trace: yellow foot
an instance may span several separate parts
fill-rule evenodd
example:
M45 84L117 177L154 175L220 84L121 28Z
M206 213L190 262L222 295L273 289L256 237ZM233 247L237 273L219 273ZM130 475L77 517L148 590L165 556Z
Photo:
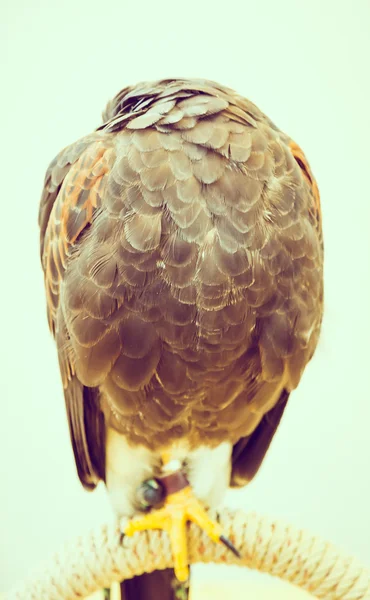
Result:
M222 530L219 524L209 518L207 513L201 504L194 495L189 484L188 486L167 496L164 506L144 516L132 520L127 523L124 529L124 534L130 536L139 531L143 531L153 529L160 529L165 530L169 533L174 561L174 569L177 579L181 582L185 582L189 577L188 556L186 526L187 521L191 521L197 524L201 529L205 531L212 540L216 542L222 542L235 554L239 556L238 552L227 538L222 535Z

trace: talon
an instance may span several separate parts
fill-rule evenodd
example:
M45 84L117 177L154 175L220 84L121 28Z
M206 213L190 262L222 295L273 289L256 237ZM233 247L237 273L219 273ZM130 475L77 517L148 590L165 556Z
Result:
M174 562L174 571L177 578L180 582L186 582L189 576L188 552L186 528L187 521L192 521L208 534L213 541L222 543L237 556L241 556L230 540L223 535L221 526L210 518L202 505L194 495L190 486L183 473L178 471L165 476L161 481L167 493L164 506L141 517L131 520L125 524L124 534L131 536L136 532L154 529L166 530L169 534Z
M220 542L224 544L233 554L239 558L241 558L241 554L240 553L237 549L232 543L229 538L224 537L226 536L221 535L220 538Z

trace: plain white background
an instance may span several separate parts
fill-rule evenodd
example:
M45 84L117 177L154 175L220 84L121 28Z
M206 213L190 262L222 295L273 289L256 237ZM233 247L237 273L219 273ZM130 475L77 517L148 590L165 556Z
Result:
M296 0L212 3L191 0L187 2L94 2L65 0L60 2L18 0L3 10L1 97L1 266L0 519L0 590L4 590L68 539L107 519L109 510L103 487L93 494L84 493L77 480L69 441L55 349L46 322L43 284L38 254L37 210L45 169L52 158L64 146L97 127L105 102L125 85L139 81L172 76L192 76L213 79L230 86L249 97L304 148L319 183L323 209L326 255L326 316L320 347L289 407L264 467L249 488L229 496L228 503L284 518L329 538L370 565L370 522L369 445L370 401L369 383L370 291L370 189L369 114L370 4L365 0L300 2ZM240 573L207 567L198 571L202 577L237 577Z

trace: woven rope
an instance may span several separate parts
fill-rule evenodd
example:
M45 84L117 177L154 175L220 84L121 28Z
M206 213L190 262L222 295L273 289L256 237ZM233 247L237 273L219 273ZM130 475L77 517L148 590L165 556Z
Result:
M220 544L213 544L197 526L189 525L189 546L190 562L210 562L236 564L271 574L305 589L317 598L349 600L370 599L370 571L353 558L344 555L331 544L287 524L240 511L224 510L219 520L226 534L241 552L242 560L238 559ZM14 589L6 596L6 600L73 600L85 597L104 587L109 587L112 581L120 581L144 573L172 566L171 551L167 534L160 531L137 533L131 538L125 537L121 545L119 526L104 526L87 537L78 539L54 557L41 574Z

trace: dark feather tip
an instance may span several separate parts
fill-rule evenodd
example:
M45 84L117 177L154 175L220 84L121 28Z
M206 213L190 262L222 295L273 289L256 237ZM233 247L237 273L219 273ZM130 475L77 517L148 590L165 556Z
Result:
M221 535L219 539L233 554L239 558L241 558L241 554L240 553L235 547L229 539L222 535Z
M124 544L123 543L123 541L126 536L125 537L125 533L121 532L119 542L120 545Z

